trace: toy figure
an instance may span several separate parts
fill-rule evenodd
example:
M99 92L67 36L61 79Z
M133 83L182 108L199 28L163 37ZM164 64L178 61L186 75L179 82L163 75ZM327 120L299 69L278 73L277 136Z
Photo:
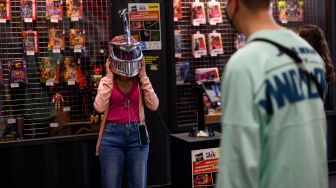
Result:
M61 111L61 106L63 102L64 104L64 100L62 95L58 92L54 95L53 95L52 99L52 103L54 103L55 109L57 111Z

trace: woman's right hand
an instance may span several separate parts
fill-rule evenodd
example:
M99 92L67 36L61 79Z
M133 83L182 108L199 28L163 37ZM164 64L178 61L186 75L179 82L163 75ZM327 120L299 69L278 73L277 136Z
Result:
M112 61L108 58L106 61L106 75L112 75L113 74L111 70L111 65Z

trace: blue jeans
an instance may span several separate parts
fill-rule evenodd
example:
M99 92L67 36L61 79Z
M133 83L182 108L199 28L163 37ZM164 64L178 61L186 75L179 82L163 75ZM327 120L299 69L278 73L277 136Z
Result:
M124 165L127 171L128 188L146 188L147 170L147 163L149 150L149 146L147 145L140 148L139 143L137 127L137 123L130 123L132 124L125 123L107 122L104 131L100 148L100 162L101 168L102 188L119 188L121 187Z

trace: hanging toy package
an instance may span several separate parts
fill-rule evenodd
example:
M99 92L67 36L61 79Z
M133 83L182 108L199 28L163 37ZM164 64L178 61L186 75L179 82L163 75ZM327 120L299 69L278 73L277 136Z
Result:
M0 23L6 23L6 21L11 19L11 11L10 0L0 0Z
M22 0L20 1L21 11L21 16L24 22L34 22L32 21L36 20L36 0Z
M62 20L62 0L46 0L46 19L49 20L54 23L58 23L59 20Z
M48 48L54 52L52 53L60 53L60 50L64 50L65 46L64 37L64 30L58 29L57 29L51 28L53 29L49 29L48 34Z
M200 33L197 30L197 33L192 35L192 52L194 57L196 58L200 58L202 56L206 56L207 54L206 44L205 39L205 35Z
M92 76L91 74L91 79L93 84L93 88L97 90L101 79L102 79L102 65L97 66L96 64L94 67L94 72Z
M74 52L81 52L83 47L84 47L85 41L85 30L75 29L70 29L69 39L69 43L71 48L74 49Z
M212 0L208 2L207 11L208 18L210 25L215 25L219 23L223 23L221 9L220 2L214 1L216 0Z
M182 11L181 0L173 0L174 17L174 21L179 21L177 20L182 19Z
M205 13L204 4L203 2L199 2L199 0L195 0L197 1L191 3L191 7L192 25L195 26L199 26L201 24L206 24L206 20Z
M180 29L176 29L174 30L175 44L175 57L177 58L181 58L182 54L182 38L181 31Z
M67 85L75 85L75 84L77 77L77 62L74 62L74 59L71 57L64 57L63 75L63 80L69 84Z
M4 84L3 80L3 76L2 65L0 61L0 86L3 86Z
M41 57L40 68L40 80L42 83L46 83L48 86L52 86L55 82L55 84L58 83L59 77L57 70L57 61L60 61L53 58L47 57Z
M209 54L212 56L216 56L220 54L223 54L223 48L221 34L216 32L217 31L213 31L213 32L208 34L209 51Z
M10 84L25 83L27 83L27 73L26 60L14 60L8 63L9 68L8 66L10 80Z
M35 55L35 53L39 52L38 41L38 35L37 31L34 31L30 30L28 31L23 31L22 34L24 46L25 51L27 55Z
M66 0L66 16L72 20L70 21L77 21L82 18L83 7L82 4L82 0Z

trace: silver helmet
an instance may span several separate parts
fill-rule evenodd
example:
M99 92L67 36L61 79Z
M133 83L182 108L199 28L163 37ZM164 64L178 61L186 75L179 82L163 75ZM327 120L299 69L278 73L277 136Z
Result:
M109 42L109 55L112 60L112 71L116 74L126 77L132 77L136 76L139 72L141 67L141 61L143 60L143 56L142 51L140 46L140 42L138 42L133 38L131 38L129 25L128 18L128 13L127 9L123 9L118 12L121 17L123 17L124 31L125 29L124 36L117 36L113 38L111 42Z

